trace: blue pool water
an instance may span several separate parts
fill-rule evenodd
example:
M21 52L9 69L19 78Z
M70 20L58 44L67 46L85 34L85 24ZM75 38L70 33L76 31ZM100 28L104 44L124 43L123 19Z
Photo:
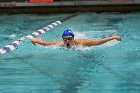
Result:
M122 35L122 41L120 42L114 40L106 43L102 45L94 47L89 47L79 46L75 49L71 49L61 48L57 46L50 46L46 47L40 46L35 46L31 43L29 39L24 40L18 47L16 50L7 53L0 56L0 89L1 93L140 93L140 77L139 73L140 67L140 36L139 38L140 30L140 12L135 13L122 14L104 13L99 13L101 14L93 13L84 13L64 22L63 24L58 26L46 33L38 37L49 41L61 39L61 35L63 31L68 28L73 30L77 38L92 39L98 39L106 37L115 34ZM23 36L27 35L57 20L63 19L65 17L69 16L69 14L59 14L57 15L0 15L0 40L1 42L0 47L7 45Z

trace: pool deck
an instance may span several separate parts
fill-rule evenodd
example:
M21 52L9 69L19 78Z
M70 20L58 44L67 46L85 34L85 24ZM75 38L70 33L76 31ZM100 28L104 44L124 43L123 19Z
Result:
M68 2L62 2L46 3L30 3L26 2L22 3L17 3L13 2L7 3L0 3L0 14L5 14L3 13L12 14L22 13L27 14L33 14L37 13L41 14L56 13L71 13L80 11L89 12L100 12L98 13L103 12L127 12L136 11L140 11L140 2L132 2L132 1L120 3L121 2L114 2L116 3L110 2L112 3L106 2L95 2L87 1L83 2L85 1L80 2L76 1L78 2L70 2L66 1Z

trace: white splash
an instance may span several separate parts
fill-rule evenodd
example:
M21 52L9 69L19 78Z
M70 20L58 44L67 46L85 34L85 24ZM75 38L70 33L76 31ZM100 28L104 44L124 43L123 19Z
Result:
M85 33L75 32L74 31L75 37L75 39L79 39L86 38L86 34Z
M16 34L12 34L8 36L11 40L12 39L16 37Z

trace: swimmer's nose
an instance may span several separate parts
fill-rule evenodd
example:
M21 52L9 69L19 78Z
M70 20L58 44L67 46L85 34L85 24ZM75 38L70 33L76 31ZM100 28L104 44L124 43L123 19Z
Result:
M69 40L65 41L68 42L69 42Z

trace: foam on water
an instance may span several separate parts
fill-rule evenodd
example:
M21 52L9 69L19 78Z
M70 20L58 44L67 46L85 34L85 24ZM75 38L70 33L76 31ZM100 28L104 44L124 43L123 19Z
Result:
M12 34L8 36L11 40L12 39L16 37L16 34Z

